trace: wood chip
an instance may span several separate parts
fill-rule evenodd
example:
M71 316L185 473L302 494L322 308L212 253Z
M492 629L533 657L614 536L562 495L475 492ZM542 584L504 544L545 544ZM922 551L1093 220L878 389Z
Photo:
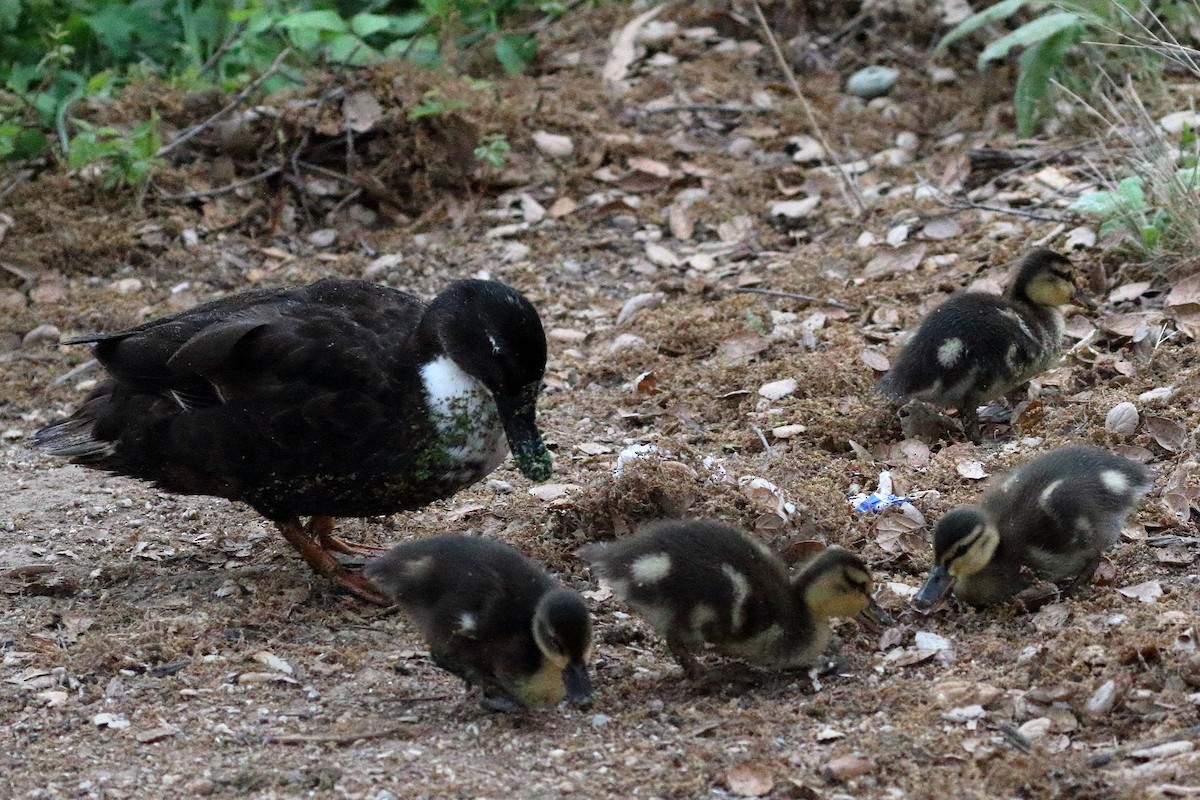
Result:
M726 783L730 791L735 795L741 797L761 797L769 794L774 787L775 780L769 767L758 762L744 761L730 768L726 775Z

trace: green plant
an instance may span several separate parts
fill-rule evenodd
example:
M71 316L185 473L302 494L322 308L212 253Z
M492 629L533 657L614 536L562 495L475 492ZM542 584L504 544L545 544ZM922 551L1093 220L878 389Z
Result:
M102 177L104 187L110 189L125 186L139 186L147 179L151 171L158 164L157 153L162 144L157 129L158 121L155 117L150 120L139 124L128 133L109 127L98 127L81 120L75 122L82 130L70 140L68 166L72 169L78 169L90 164L103 163L108 165Z
M1112 66L1113 71L1134 74L1146 81L1161 74L1161 64L1141 51L1104 49L1104 41L1115 41L1137 29L1145 13L1139 0L1002 0L964 19L939 41L934 56L944 53L950 45L978 31L985 30L1026 10L1033 12L1033 18L994 38L983 48L977 59L977 68L982 71L991 63L1005 58L1014 50L1022 50L1018 59L1017 80L1013 99L1020 135L1031 135L1049 107L1049 90L1056 81L1084 92L1097 67ZM1163 5L1174 6L1179 4L1168 2Z
M424 117L440 115L452 111L467 108L468 104L464 101L445 97L441 89L435 87L424 94L419 105L408 112L407 117L411 122Z
M502 168L506 165L511 146L507 139L503 134L494 133L486 136L474 150L474 157L498 169Z

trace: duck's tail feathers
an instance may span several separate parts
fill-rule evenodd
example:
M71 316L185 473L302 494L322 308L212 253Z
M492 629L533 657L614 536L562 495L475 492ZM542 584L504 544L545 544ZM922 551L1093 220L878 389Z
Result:
M55 456L68 458L79 462L102 461L115 454L115 442L100 440L95 437L94 425L95 419L73 417L46 427L36 432L33 438L33 446Z

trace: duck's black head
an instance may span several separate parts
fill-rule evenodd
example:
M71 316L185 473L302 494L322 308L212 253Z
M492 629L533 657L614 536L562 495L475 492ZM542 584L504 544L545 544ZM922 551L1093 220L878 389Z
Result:
M539 649L545 658L560 669L568 700L574 703L584 703L591 697L593 690L587 668L592 648L592 634L590 617L582 598L575 592L568 589L555 589L544 595L538 603L533 621L533 635Z
M537 311L521 293L500 283L480 280L461 280L450 285L431 304L422 321L424 338L466 373L482 383L493 394L517 466L530 480L545 480L551 473L551 459L536 427L535 408L547 360L546 337Z
M1010 298L1039 305L1058 307L1074 300L1086 305L1092 304L1075 286L1073 263L1066 257L1054 251L1044 248L1038 248L1029 253L1022 261L1009 286L1007 294Z
M914 599L915 608L924 612L932 610L950 591L960 578L968 578L985 569L995 553L999 543L999 532L976 507L959 507L948 512L937 522L934 532L934 563L924 584Z

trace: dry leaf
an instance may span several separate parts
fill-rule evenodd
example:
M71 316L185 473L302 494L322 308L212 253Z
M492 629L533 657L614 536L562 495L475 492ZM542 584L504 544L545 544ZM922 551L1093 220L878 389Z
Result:
M744 331L733 335L721 341L718 345L715 353L715 357L718 363L726 367L732 367L747 363L756 355L766 350L769 346L769 342L758 334L751 331Z
M1185 427L1170 419L1159 416L1146 416L1145 421L1145 429L1159 445L1170 452L1177 452L1183 448L1186 441L1187 433Z
M989 473L984 468L980 461L973 459L967 459L958 462L956 466L956 471L963 477L974 480L979 480L988 477Z
M1138 600L1144 603L1151 603L1155 602L1157 598L1163 596L1163 591L1159 580L1151 580L1142 583L1118 589L1117 591L1124 596Z
M942 240L957 237L963 232L960 224L955 216L948 215L934 218L927 223L922 230L922 235L926 238L934 240Z
M881 253L869 261L863 271L863 277L870 279L884 277L901 272L911 272L917 269L925 255L927 247L925 244L914 244Z
M665 9L668 5L659 5L637 16L617 32L613 38L613 46L601 73L602 79L609 90L619 93L625 89L623 82L638 56L637 37L642 27Z
M289 675L293 675L293 668L287 661L267 651L260 651L253 656L254 660L264 665Z
M1061 602L1048 605L1039 610L1032 620L1035 628L1042 632L1049 632L1061 629L1069 617L1071 612L1070 604Z
M726 777L726 783L732 793L741 797L756 797L768 795L775 785L775 780L769 768L764 764L747 761L738 764L728 770Z
M611 453L613 448L603 444L594 442L583 442L575 445L575 448L586 455L593 456Z
M647 395L658 394L658 380L653 370L639 374L634 380L634 386L636 393Z
M1151 286L1150 282L1137 282L1133 283L1125 284L1114 289L1109 295L1109 302L1113 303L1126 302L1136 299L1144 294L1149 290Z
M549 216L556 219L566 216L574 212L578 208L578 204L574 200L566 196L558 198L551 206L548 211Z
M671 169L667 164L647 157L633 157L628 160L628 167L633 170L651 175L658 178L669 178L671 175Z
M378 123L383 115L382 107L373 94L367 91L358 91L348 95L344 100L342 110L345 128L357 133L363 133L368 131Z
M925 526L892 507L880 513L875 526L875 536L877 543L885 552L893 554L906 553L912 555L925 555L930 547L918 531Z
M618 314L616 321L617 326L624 324L635 318L638 313L647 308L659 306L667 296L661 292L646 292L634 296L627 300Z
M888 358L880 351L868 348L861 351L860 356L861 360L869 367L873 370L879 372L885 372L891 367Z
M1200 273L1183 279L1172 288L1164 301L1166 307L1194 304L1200 304Z

